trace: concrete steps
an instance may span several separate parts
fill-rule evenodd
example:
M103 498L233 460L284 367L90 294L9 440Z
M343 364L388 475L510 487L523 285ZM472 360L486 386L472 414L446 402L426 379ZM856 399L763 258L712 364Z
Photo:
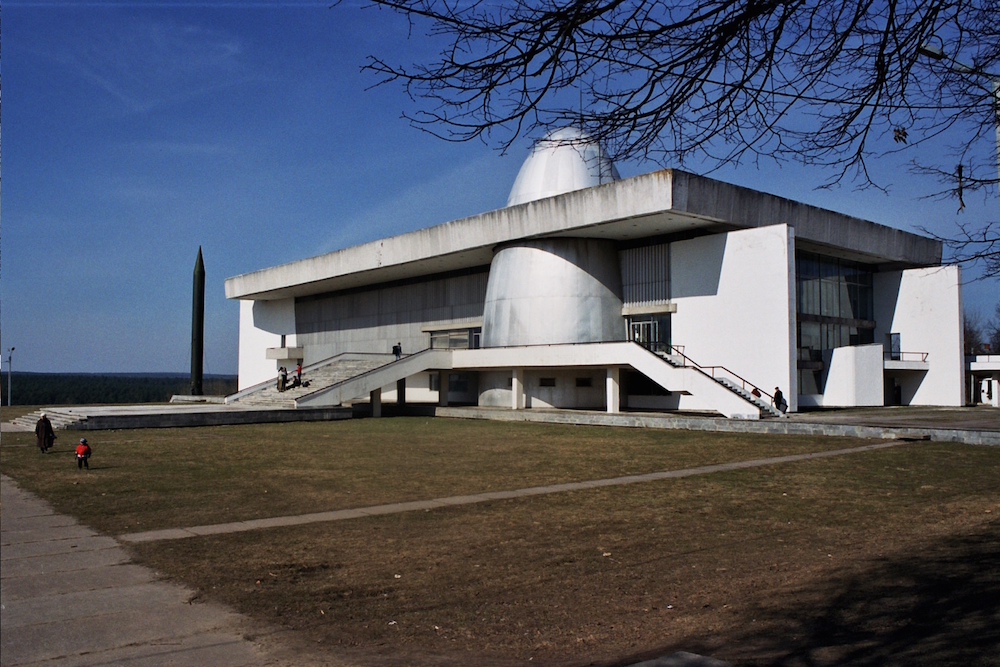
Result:
M70 408L63 409L57 408L46 408L45 410L40 409L19 417L12 420L12 423L28 430L34 432L35 427L43 412L47 415L55 430L59 430L77 427L87 421L87 415L79 413L76 409Z
M387 359L382 355L378 355L373 358L359 358L351 355L346 358L342 355L319 365L313 365L304 369L302 386L287 389L283 393L277 390L276 381L272 381L258 387L247 393L242 392L227 399L227 404L264 409L295 409L297 401L354 377L361 375L391 362L391 357Z
M762 397L758 398L744 388L736 384L727 377L720 377L715 380L725 386L759 408L761 412L761 417L781 417L784 415L769 403L764 401Z
M760 418L779 417L785 416L762 397L757 397L730 378L723 375L716 377L707 373L700 366L687 364L685 359L679 355L657 351L654 353L672 366L679 368L692 368L702 373L735 394L756 407L760 412Z

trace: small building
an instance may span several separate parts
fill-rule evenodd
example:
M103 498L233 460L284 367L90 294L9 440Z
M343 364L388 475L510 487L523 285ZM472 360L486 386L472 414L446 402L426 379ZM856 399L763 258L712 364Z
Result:
M505 208L227 279L226 297L240 301L239 400L272 386L277 368L301 362L317 382L285 397L289 407L337 405L359 400L458 403L519 409L694 410L747 419L773 415L770 396L780 387L790 410L833 406L918 405L960 406L965 393L959 267L942 265L939 241L672 168L622 180L600 146L578 130L562 129L538 142L520 170ZM390 352L398 343L404 353L398 361Z

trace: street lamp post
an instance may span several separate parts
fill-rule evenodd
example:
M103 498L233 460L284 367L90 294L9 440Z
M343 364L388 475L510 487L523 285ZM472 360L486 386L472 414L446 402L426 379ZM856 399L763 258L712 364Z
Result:
M998 189L1000 189L1000 75L979 70L960 62L946 55L942 49L928 44L922 44L917 50L918 55L924 56L936 60L948 60L948 68L956 72L987 77L991 83L991 95L993 103L995 131L996 137L996 158L998 177Z
M8 351L8 386L7 403L8 407L11 407L11 385L12 363L12 352L16 349L12 346Z

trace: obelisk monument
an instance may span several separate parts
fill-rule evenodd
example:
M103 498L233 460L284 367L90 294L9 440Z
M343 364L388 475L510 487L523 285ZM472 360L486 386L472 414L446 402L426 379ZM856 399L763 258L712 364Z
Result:
M191 351L191 395L200 397L203 393L203 365L204 331L205 277L205 271L203 262L201 245L199 249L193 275L193 297Z

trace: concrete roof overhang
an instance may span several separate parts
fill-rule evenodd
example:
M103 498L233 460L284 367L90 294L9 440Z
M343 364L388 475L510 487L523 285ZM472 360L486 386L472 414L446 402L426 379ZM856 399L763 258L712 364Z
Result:
M271 300L320 294L490 264L495 246L519 240L550 237L590 237L629 243L643 238L701 234L787 223L795 229L795 238L806 246L867 263L896 266L926 266L940 263L942 245L934 240L779 197L676 170L662 170L545 199L509 207L230 278L224 283L227 299Z

